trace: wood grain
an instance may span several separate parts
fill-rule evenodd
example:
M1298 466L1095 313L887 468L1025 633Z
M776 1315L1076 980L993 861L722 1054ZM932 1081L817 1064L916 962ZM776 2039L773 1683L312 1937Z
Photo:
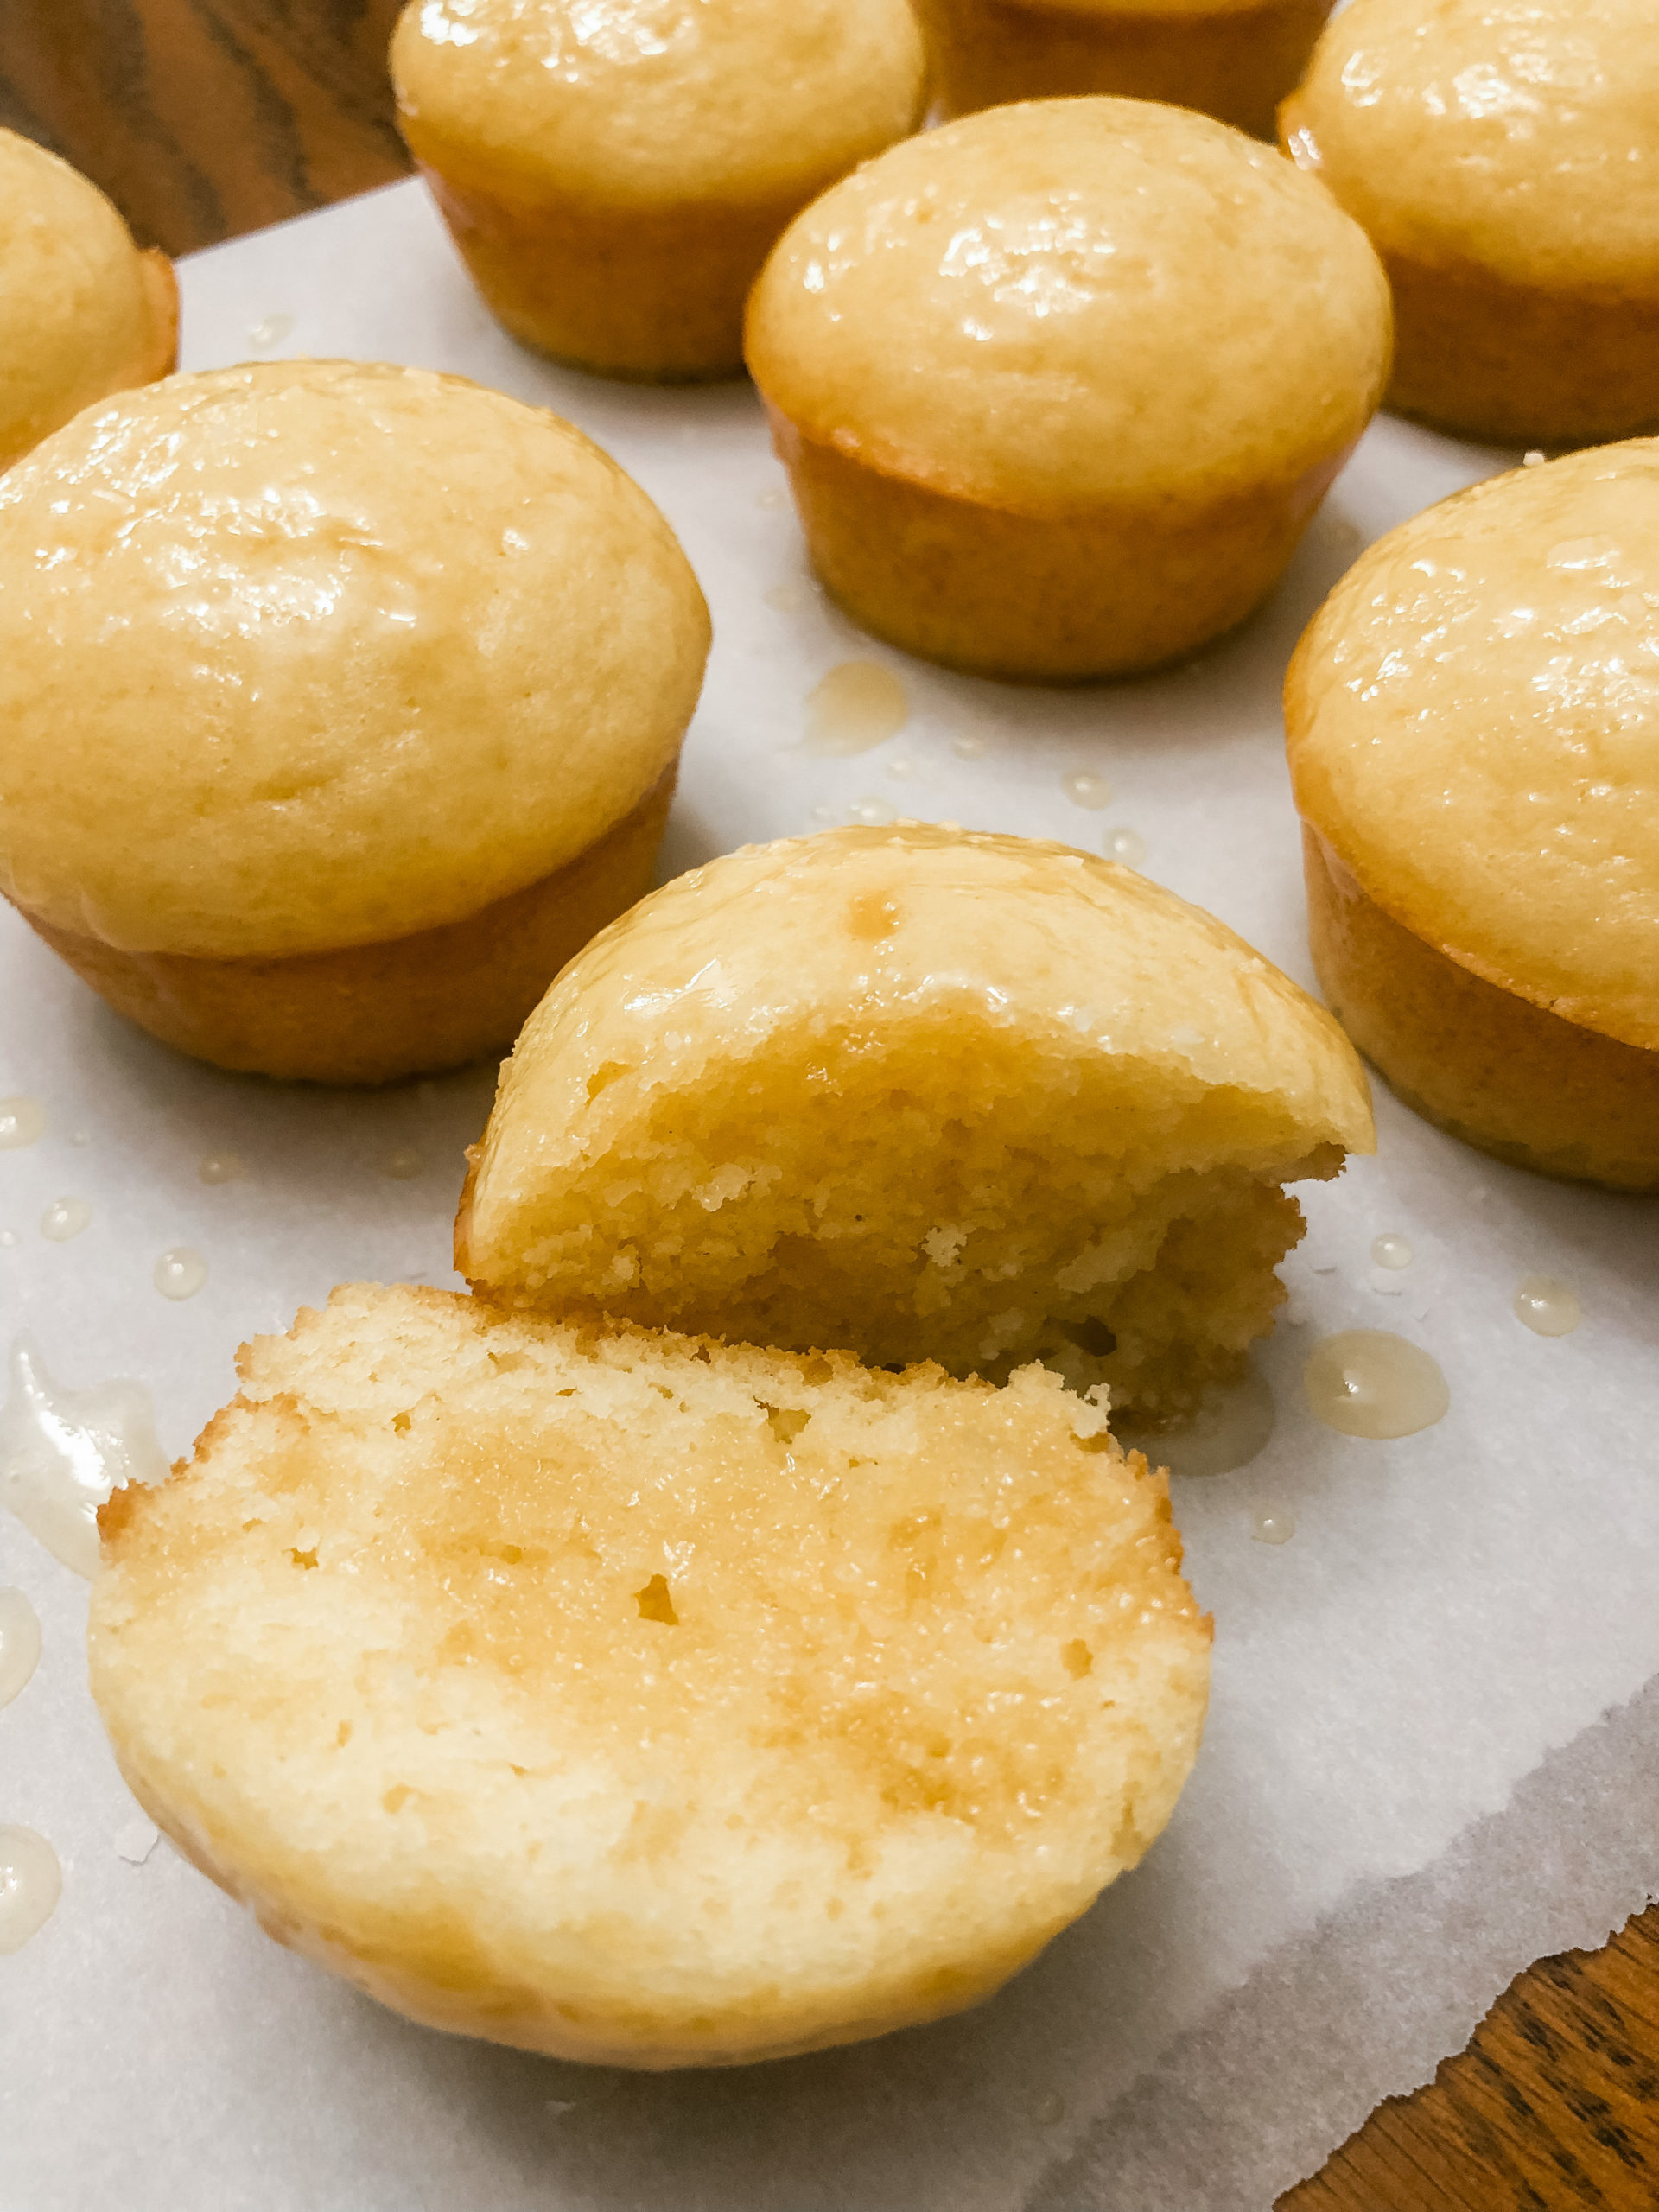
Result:
M1408 2099L1386 2101L1315 2177L1281 2199L1280 2212L1563 2212L1569 2207L1605 2208L1607 2212L1653 2212L1659 2204L1659 1907L1632 1921L1600 1952L1572 1952L1539 1962L1516 1980L1487 2016L1465 2052L1441 2064L1434 2082Z
M121 210L140 241L179 255L369 188L406 173L410 165L394 126L384 56L400 0L0 0L0 122L48 144L99 183Z
M55 148L108 191L142 240L179 254L363 190L404 173L409 165L393 127L384 55L399 0L0 0L0 120ZM1281 2200L1282 2212L1563 2212L1583 2205L1613 2212L1659 2212L1659 1907L1598 1952L1545 1960L1516 1980L1463 2053L1442 2064L1435 2082L1407 2100L1389 2100L1316 2176Z

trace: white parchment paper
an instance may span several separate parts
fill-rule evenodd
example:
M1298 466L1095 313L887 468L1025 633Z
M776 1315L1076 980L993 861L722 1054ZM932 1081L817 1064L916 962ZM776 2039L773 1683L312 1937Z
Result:
M0 2212L979 2212L1264 2209L1387 2094L1422 2080L1522 1963L1566 1942L1595 1942L1659 1886L1659 1697L1641 1693L1659 1668L1659 1208L1525 1178L1442 1138L1380 1093L1381 1155L1306 1196L1310 1235L1287 1267L1293 1313L1261 1356L1281 1408L1275 1440L1249 1468L1176 1491L1194 1586L1217 1620L1214 1700L1205 1751L1172 1827L1144 1865L996 2001L959 2021L840 2053L725 2075L642 2077L550 2063L414 2029L273 1946L163 1844L145 1855L84 1687L84 1588L0 1516L0 1580L25 1589L46 1624L41 1669L0 1722L0 1816L49 1836L66 1869L57 1914L0 1972ZM705 584L717 639L664 857L667 874L734 844L886 810L1093 845L1123 827L1145 839L1147 872L1215 912L1307 983L1298 840L1282 759L1278 683L1300 627L1363 543L1396 520L1513 459L1379 423L1338 486L1276 600L1243 633L1191 668L1138 685L1049 694L986 684L910 664L853 630L814 591L754 397L746 386L658 391L601 384L537 362L494 331L416 184L406 184L195 257L182 266L187 366L294 352L382 357L462 372L567 414L612 451L665 509ZM282 1090L183 1062L112 1017L9 913L0 918L0 1092L37 1095L51 1116L45 1137L1 1159L0 1336L27 1325L64 1384L141 1376L175 1453L231 1391L233 1347L352 1276L448 1282L448 1231L467 1143L487 1112L492 1071L369 1096ZM1392 1445L1342 1439L1306 1414L1299 1370L1317 1337L1353 1325L1392 1328L1432 1350L1450 1379L1452 1409L1437 1428ZM823 759L802 748L805 694L843 659L875 658L902 675L912 712L900 734L859 758ZM1584 1304L1577 1334L1544 1341L1514 1319L1514 1288L1535 1270L1564 1278ZM208 1257L208 1287L175 1305L151 1287L156 1256L181 1243ZM39 1235L41 1209L65 1194L92 1204L92 1226L60 1245ZM1386 1276L1368 1258L1378 1232L1409 1237L1413 1265ZM1084 769L1111 783L1104 810L1078 807L1064 780ZM232 1148L248 1179L204 1186L200 1156ZM1295 1516L1288 1544L1252 1541L1252 1520L1269 1506ZM397 1180L384 1163L412 1148L424 1167Z

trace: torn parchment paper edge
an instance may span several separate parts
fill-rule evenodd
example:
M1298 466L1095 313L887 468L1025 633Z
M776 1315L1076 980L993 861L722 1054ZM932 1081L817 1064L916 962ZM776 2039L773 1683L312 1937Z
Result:
M1317 1928L1274 1953L1103 2115L1026 2198L1027 2212L1268 2212L1280 2195L1317 2171L1384 2097L1407 2094L1432 2079L1440 2063L1462 2050L1503 1989L1541 1956L1597 1946L1659 1896L1659 1675L1626 1703L1611 1709L1524 1777L1503 1811L1476 1821L1434 1863L1405 1878L1367 1883Z

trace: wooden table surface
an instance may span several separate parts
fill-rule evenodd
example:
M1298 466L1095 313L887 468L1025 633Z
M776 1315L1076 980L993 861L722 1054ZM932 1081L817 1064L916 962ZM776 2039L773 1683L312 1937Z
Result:
M100 184L121 208L141 241L181 254L392 180L409 167L391 120L384 54L400 0L0 0L0 121L51 146ZM1582 2206L1659 2212L1659 1906L1594 1954L1573 1953L1535 1964L1501 1998L1464 2053L1447 2057L1432 2086L1382 2105L1318 2175L1281 2199L1282 2212L1534 2212Z

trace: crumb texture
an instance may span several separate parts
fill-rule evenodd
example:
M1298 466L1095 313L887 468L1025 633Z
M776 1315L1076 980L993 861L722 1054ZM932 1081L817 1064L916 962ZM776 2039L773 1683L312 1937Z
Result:
M1048 1373L1025 1370L1001 1392L938 1372L869 1373L845 1357L800 1357L513 1317L441 1292L356 1286L243 1353L243 1392L161 1490L120 1493L107 1510L89 1636L93 1688L123 1770L150 1815L274 1934L423 2021L560 2055L646 2066L728 2063L842 2042L952 2011L993 1989L1139 1856L1166 1821L1196 1751L1206 1696L1209 1632L1181 1579L1165 1485Z
M1285 1180L1336 1173L1346 1151L1372 1147L1368 1093L1357 1058L1329 1017L1221 925L1131 873L1056 846L910 828L837 833L734 854L655 894L571 963L531 1019L507 1068L458 1229L458 1263L476 1286L520 1306L594 1313L797 1350L844 1346L876 1365L935 1358L953 1373L1001 1379L1034 1359L1147 1415L1177 1414L1268 1327L1283 1292L1273 1270L1303 1229Z

